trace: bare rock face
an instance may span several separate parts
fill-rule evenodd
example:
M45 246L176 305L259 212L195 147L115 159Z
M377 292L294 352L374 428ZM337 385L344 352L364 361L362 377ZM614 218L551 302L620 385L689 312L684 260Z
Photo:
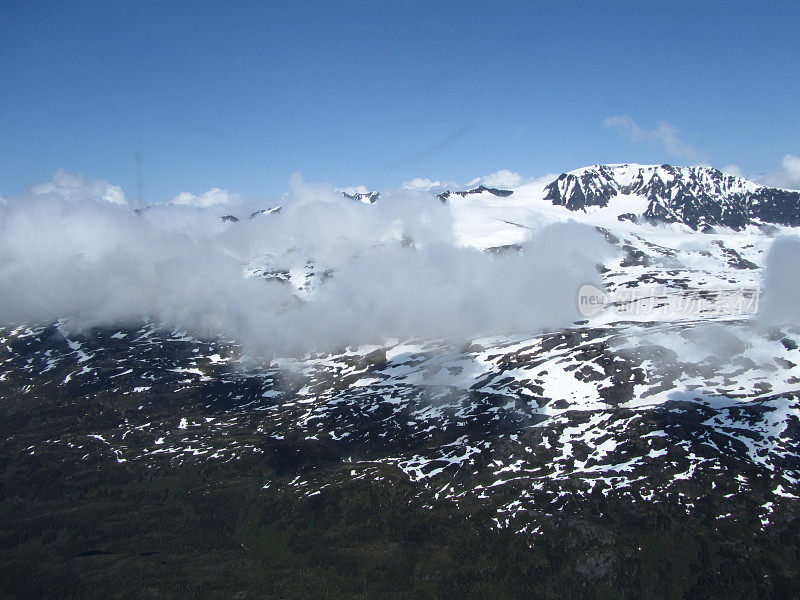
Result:
M624 165L598 165L562 174L545 189L545 200L574 211L583 210L593 206L606 207L611 199L619 195L634 195L648 199L647 209L640 215L625 215L626 220L636 217L652 222L672 222L683 223L696 230L704 230L718 225L739 230L750 224L772 223L789 226L800 226L800 192L764 187L742 178L723 173L717 169L706 167L647 166L622 164Z

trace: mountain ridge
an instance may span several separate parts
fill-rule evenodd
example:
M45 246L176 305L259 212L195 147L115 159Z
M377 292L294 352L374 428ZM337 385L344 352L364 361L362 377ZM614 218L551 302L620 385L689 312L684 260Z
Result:
M750 224L765 223L800 227L800 192L764 186L710 167L699 166L677 167L670 165L643 165L622 163L609 165L595 165L564 173L544 188L544 200L574 211L585 210L589 207L606 207L612 198L624 195L640 196L648 201L647 209L639 216L650 223L683 223L695 230L706 230L718 226L740 230Z

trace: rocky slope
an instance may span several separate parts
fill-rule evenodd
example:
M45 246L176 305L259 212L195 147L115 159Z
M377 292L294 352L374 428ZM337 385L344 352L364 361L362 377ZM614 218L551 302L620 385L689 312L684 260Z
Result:
M638 196L647 200L647 208L642 214L633 216L653 222L682 222L694 229L705 229L718 226L740 229L752 223L767 223L791 226L800 226L800 192L765 187L709 167L675 167L668 165L646 166L622 164L618 165L597 165L563 174L545 188L545 200L572 210L585 210L589 207L604 207L616 196Z

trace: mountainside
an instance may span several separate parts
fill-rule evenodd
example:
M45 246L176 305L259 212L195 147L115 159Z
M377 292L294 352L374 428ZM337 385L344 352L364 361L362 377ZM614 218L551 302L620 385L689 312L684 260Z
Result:
M563 327L460 340L398 339L294 357L254 358L240 345L146 322L72 331L68 321L0 327L0 480L5 509L0 541L7 557L0 573L18 597L56 596L63 587L79 595L99 580L136 588L142 572L157 572L204 598L208 571L221 581L258 590L252 596L435 597L520 597L623 598L796 597L800 575L800 323L759 321L766 257L778 236L799 237L798 192L768 188L704 167L605 165L565 173L548 185L531 184L508 190L481 187L429 199L451 218L453 243L491 253L492 264L524 255L535 232L553 223L577 221L600 232L612 251L596 261L603 289L575 290L575 321ZM316 293L338 277L336 268L312 261L293 246L291 267L268 255L240 265L249 282L279 282L297 304L314 303ZM424 243L400 232L387 243L413 254ZM343 205L372 215L376 193ZM537 282L537 293L547 297L562 273ZM284 217L279 207L251 215L272 214L264 223ZM29 570L40 574L31 588Z
M669 165L647 166L622 164L618 165L598 165L562 174L546 188L544 199L574 211L585 210L589 207L605 207L613 197L624 195L640 196L649 201L646 210L638 216L652 222L682 222L695 230L718 226L740 229L751 223L767 223L794 226L800 225L800 192L765 187L709 167L674 167Z

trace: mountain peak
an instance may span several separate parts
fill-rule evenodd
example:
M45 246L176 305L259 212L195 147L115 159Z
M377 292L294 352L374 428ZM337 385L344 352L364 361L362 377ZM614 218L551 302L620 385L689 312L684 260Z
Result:
M502 197L507 197L513 194L513 190L509 190L494 188L490 188L480 184L478 187L463 191L449 191L449 190L437 195L437 196L442 202L446 202L452 195L458 195L462 197L473 194L480 194L486 192L495 196Z
M380 193L376 191L362 192L355 191L357 192L348 193L348 191L342 191L343 197L351 200L361 202L367 204L372 204L376 202L380 197Z
M585 210L589 207L606 207L611 199L619 195L638 196L648 200L648 208L640 217L652 222L681 222L694 229L704 229L715 226L721 226L740 229L753 222L774 223L786 225L800 225L800 193L791 191L765 187L743 178L724 173L716 168L703 166L644 165L623 163L591 166L564 173L546 187L544 199L572 210Z

